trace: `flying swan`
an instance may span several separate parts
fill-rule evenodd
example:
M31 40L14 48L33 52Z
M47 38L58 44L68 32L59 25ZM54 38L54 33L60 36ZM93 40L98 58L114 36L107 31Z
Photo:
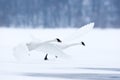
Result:
M74 39L75 37L79 37L80 35L84 35L82 34L89 32L92 28L93 30L94 24L95 23L92 23L88 24L82 27L72 35L74 37L69 37L66 39L64 40L62 40L58 38L55 39L42 42L33 42L35 41L27 43L25 45L27 49L28 53L29 52L34 50L43 52L45 56L43 58L44 60L48 60L49 59L49 55L54 55L55 58L63 57L67 56L63 51L63 50L73 46L80 45L86 46L84 45L86 44L82 41L78 43L64 44L66 40L69 41L67 39L71 39L69 38ZM31 55L29 54L28 54L29 56Z

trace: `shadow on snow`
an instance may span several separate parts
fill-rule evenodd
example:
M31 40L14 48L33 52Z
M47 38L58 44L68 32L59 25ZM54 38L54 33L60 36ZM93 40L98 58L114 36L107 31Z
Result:
M19 75L25 76L38 77L46 77L55 78L59 78L72 79L81 79L94 80L120 80L120 74L98 74L84 73L23 73Z

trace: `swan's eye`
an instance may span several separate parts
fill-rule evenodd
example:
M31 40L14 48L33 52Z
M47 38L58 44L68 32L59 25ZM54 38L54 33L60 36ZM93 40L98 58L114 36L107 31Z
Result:
M85 45L85 43L83 42L81 42L84 47Z
M63 42L58 38L56 38L57 42Z

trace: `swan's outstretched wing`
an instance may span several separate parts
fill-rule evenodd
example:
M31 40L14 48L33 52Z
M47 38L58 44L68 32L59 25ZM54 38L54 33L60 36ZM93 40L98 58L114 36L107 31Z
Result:
M25 57L29 56L29 52L27 47L25 43L21 44L20 44L15 47L14 47L13 51L13 55L17 60L24 61L25 59L23 58L27 58Z
M51 60L56 59L64 59L68 58L68 55L63 52L62 49L61 49L57 46L51 43L41 43L41 45L35 49L31 51L30 49L29 51L29 47L25 44L21 44L16 46L13 51L15 53L13 54L15 58L19 61L26 62L33 60L33 59L35 60L37 60L33 58L36 58L34 57L37 55L38 55L37 58L38 60L42 61L40 60L44 60L45 55L48 54L48 58L49 60L53 59ZM31 61L33 62L35 62L33 61Z
M92 30L94 26L94 23L90 23L88 24L84 26L83 26L73 33L71 34L67 37L62 39L63 42L65 43L70 42L76 39L77 38L78 38Z

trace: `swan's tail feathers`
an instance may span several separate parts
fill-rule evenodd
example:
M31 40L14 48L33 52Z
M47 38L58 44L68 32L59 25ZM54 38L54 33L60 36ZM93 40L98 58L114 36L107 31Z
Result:
M61 43L62 41L58 38L56 38L57 42Z
M81 44L84 46L85 46L85 44L82 40Z

